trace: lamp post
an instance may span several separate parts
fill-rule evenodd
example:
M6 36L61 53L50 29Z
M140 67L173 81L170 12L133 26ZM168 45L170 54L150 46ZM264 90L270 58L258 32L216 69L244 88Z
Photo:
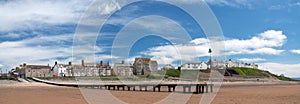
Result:
M212 54L211 56L212 51L210 47L208 51L208 52L210 55L209 63L210 61L209 65L210 63L210 69L213 69L211 68L212 66Z

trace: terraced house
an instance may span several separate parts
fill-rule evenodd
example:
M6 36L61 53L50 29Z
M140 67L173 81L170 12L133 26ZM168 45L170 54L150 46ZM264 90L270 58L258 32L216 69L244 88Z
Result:
M150 72L154 72L158 70L158 65L157 61L153 60L152 60L149 58L135 58L135 60L133 66L134 67L133 72L134 75L146 75L152 73Z
M19 66L20 67L16 67L15 72L16 74L17 72L18 76L23 78L28 77L49 77L50 75L50 70L51 68L48 63L48 65L27 65L25 62L24 64Z
M57 64L57 62L55 62L55 64L52 68L51 73L52 71L52 76L56 76L60 77L67 76L111 76L111 70L112 70L110 65L108 61L105 65L101 60L100 63L87 63L83 61L82 59L81 64L72 64L70 61L69 64Z

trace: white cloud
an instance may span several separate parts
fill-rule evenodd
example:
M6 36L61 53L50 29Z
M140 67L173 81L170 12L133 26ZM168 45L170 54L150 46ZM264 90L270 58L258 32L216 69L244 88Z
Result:
M266 59L260 58L242 58L238 59L239 61L251 63L254 62L266 61Z
M296 54L300 54L300 50L291 50L289 51Z
M286 8L286 6L280 5L274 5L268 8L270 10L278 10Z
M252 37L252 38L246 40L236 39L229 39L224 41L226 51L222 53L218 53L213 50L213 56L217 56L221 54L231 55L246 54L252 54L273 55L278 55L285 51L276 49L277 48L283 46L287 38L283 33L282 31L269 30L264 32ZM181 60L188 61L192 61L196 58L198 57L209 56L208 51L210 47L209 42L209 40L205 38L198 38L191 41L187 44L178 44L171 46L173 45L160 46L152 48L145 52L143 52L144 55L148 55L153 57L155 59L161 64L169 64L175 61ZM257 59L252 59L250 60L246 59L242 59L240 60L249 61L265 61L265 59L255 58ZM216 44L222 44L222 42L218 43Z
M7 66L14 67L21 63L38 64L44 64L44 65L49 63L52 64L52 62L57 61L64 63L66 63L70 61L74 61L76 62L83 59L76 57L72 57L73 39L73 34L61 34L63 35L45 36L41 36L23 40L17 41L8 41L0 43L0 50L1 48L0 55L0 63L1 63ZM102 52L104 51L103 49L99 47L89 46L76 51L81 51L78 53L82 53L85 54L87 59L93 59L89 57L94 57L94 53Z
M228 6L238 8L243 7L252 8L252 4L251 1L247 0L203 0L205 1L209 4L214 5L224 6Z
M186 45L178 44L180 45L176 45L172 46L173 45L161 46L152 48L148 51L143 53L145 55L153 56L152 58L155 60L157 60L159 64L169 64L175 61L180 60L187 61L191 61L195 59L197 55L198 56L208 56L208 49L210 49L206 46L200 46Z
M276 55L280 54L285 51L283 50L278 50L274 48L276 47L280 47L284 45L286 41L287 38L285 34L284 35L282 31L271 30L269 30L264 32L259 34L260 35L255 36L250 39L246 40L234 39L230 39L225 41L226 50L228 51L227 55L242 54L269 54Z
M14 39L18 38L22 36L22 34L16 33L9 33L5 35L1 35L0 37L3 38L9 38Z
M290 3L283 2L280 4L273 5L268 8L270 10L276 10L289 9L293 7L297 7L300 6L300 2L296 2Z
M208 3L214 5L226 6L237 7L237 5L236 4L231 2L227 0L204 0Z
M119 2L118 2L114 0L113 0L107 4L105 3L101 3L103 4L98 7L98 8L100 12L100 14L105 15L113 13L112 12L121 8Z
M34 0L36 1L28 0L15 0L11 1L1 2L0 11L1 16L0 23L0 31L10 31L17 30L32 29L41 28L47 24L52 25L68 24L77 22L80 16L84 11L87 7L88 5L91 1L84 0L84 1L79 0L71 1L54 1Z
M294 3L290 3L289 6L291 7L296 6L300 6L300 2L296 2Z
M72 50L70 46L65 46L60 42L67 41L71 41L71 35L62 35L58 36L54 36L36 37L35 38L18 41L9 41L0 43L0 49L1 49L0 53L1 63L11 67L17 66L19 64L24 62L28 62L38 64L45 64L49 63L49 60L59 57L70 57L72 54ZM49 45L44 45L42 44L47 44L49 43L54 45L48 46Z
M259 69L267 70L275 74L279 75L283 74L288 77L297 78L299 78L300 77L300 73L299 69L300 67L300 63L298 64L289 64L273 63L261 63L263 64L259 64Z

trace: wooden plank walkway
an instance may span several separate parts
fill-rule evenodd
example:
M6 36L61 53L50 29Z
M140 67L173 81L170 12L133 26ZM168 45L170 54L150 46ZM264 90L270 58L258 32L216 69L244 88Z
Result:
M190 84L176 83L178 84L170 83L151 84L129 84L131 83L125 84L119 84L115 83L111 84L104 84L106 83L100 84L87 84L69 83L57 83L43 80L36 78L32 78L34 81L48 84L52 85L61 86L74 87L93 88L97 89L114 90L121 90L126 91L124 90L131 91L138 91L137 88L140 91L148 91L149 86L152 90L154 92L156 91L161 92L161 88L163 87L167 87L168 88L168 92L175 92L176 87L182 87L182 92L187 93L193 93L197 94L202 93L206 93L213 92L213 84ZM191 88L195 88L194 92L190 91L193 89Z

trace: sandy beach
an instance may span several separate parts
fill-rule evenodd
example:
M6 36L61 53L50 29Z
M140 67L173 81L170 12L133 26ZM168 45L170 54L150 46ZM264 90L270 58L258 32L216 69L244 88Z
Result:
M262 85L248 84L251 86L244 87L248 85L244 83L225 83L216 96L212 103L215 104L278 104L295 104L300 103L300 85L295 84L267 85ZM3 83L1 80L0 89L0 104L85 104L89 102L85 100L84 96L81 93L79 88L61 87L48 85L40 83L29 83L7 82ZM125 103L140 104L148 104L155 103L167 97L171 93L167 92L152 92L150 91L146 92L132 91L109 91L113 96L118 99ZM186 103L194 104L199 102L203 94L193 94ZM85 89L92 92L99 89ZM183 97L188 94L182 94ZM180 92L176 94L181 95ZM90 95L93 96L98 96L96 95ZM99 100L97 102L101 103Z

